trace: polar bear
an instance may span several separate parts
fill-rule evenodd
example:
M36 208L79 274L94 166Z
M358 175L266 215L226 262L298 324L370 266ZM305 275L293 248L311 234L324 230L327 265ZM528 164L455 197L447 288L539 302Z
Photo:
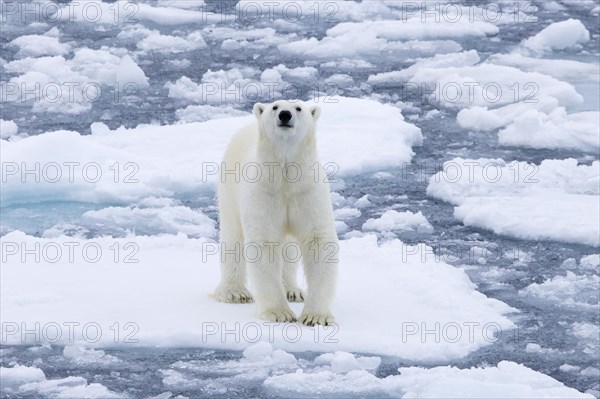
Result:
M307 325L328 325L334 323L331 308L336 286L338 263L337 255L338 243L327 177L317 155L316 140L316 124L321 112L320 107L307 105L298 101L277 101L269 105L258 103L252 108L257 121L235 134L227 149L221 166L218 187L218 200L220 216L221 251L221 281L214 294L217 300L230 303L256 302L257 314L262 319L279 322L294 322L296 318L287 301L305 302L299 321ZM307 295L297 286L297 261L302 258L307 285ZM247 271L254 295L247 289L246 280Z

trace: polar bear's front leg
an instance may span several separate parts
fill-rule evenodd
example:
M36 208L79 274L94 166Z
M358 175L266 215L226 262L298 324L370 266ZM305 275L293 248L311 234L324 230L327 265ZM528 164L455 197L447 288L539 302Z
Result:
M246 248L253 247L260 250L260 255L255 259L249 259L247 265L257 307L257 315L263 319L276 322L292 322L297 320L287 302L285 293L282 282L282 265L280 256L276 256L274 252L281 249L274 240L257 240L251 241L251 239L246 242Z
M221 220L221 241L220 245L221 277L221 281L212 296L219 301L229 303L244 303L253 302L252 295L246 287L246 269L242 253L242 247L243 243L241 227L238 222L224 223L224 216Z
M301 252L298 244L288 239L282 248L281 257L282 255L283 275L283 285L286 292L287 300L290 302L304 302L305 294L303 290L299 288L297 281L298 269L298 264Z
M302 289L300 289L297 283L298 262L287 262L284 258L283 265L283 283L287 298L288 302L303 302L306 294Z
M339 245L335 232L326 232L312 231L302 245L302 254L306 279L307 280L308 290L304 308L299 319L303 324L311 326L316 324L329 325L336 322L331 313L331 307L335 294L337 278Z

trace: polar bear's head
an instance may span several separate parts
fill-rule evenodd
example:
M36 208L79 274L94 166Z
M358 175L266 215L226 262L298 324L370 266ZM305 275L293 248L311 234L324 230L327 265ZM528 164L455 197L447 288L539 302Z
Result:
M298 143L310 134L314 134L316 122L320 115L320 107L316 106L308 106L297 100L292 101L280 100L268 105L259 103L255 104L253 111L257 119L261 133L265 133L271 141L279 143Z

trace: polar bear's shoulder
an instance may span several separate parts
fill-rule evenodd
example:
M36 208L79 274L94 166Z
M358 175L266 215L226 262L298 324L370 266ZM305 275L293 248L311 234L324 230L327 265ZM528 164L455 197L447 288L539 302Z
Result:
M257 142L259 134L258 127L257 123L253 123L246 126L241 129L233 136L227 149L225 155L225 161L232 156L241 154L245 152L249 149L254 147Z

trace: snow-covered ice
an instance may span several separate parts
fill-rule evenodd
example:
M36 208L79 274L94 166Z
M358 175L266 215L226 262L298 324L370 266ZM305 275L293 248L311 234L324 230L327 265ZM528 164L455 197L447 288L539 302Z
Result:
M234 306L217 302L209 297L219 281L219 258L214 241L205 238L191 239L182 234L114 239L109 237L87 240L64 236L48 239L31 237L19 232L13 232L1 237L6 259L1 271L2 296L1 307L3 317L21 324L78 321L83 324L92 319L106 330L113 323L135 323L139 329L135 337L140 345L197 346L230 349L243 349L260 337L271 339L282 349L295 351L312 350L328 351L341 350L390 355L416 360L447 360L464 356L480 347L495 342L495 333L513 328L513 323L505 316L514 310L500 301L487 298L476 290L464 272L447 264L427 246L405 244L395 239L379 245L373 234L340 242L340 261L344 266L334 307L339 329L317 329L292 325L267 323L255 318L253 304ZM21 244L26 248L42 247L48 255L38 259L31 257L22 262ZM98 338L100 345L115 345L114 337L111 332ZM21 334L7 336L9 343L19 343ZM94 286L76 283L89 279L94 280ZM237 330L239 335L227 335L226 330ZM302 304L292 304L292 308L298 313ZM36 282L26 279L27 275L37 275ZM393 313L400 317L387 317Z
M421 212L415 213L408 211L402 212L398 212L394 210L389 210L382 214L381 217L374 219L368 219L362 226L363 230L393 231L396 230L412 230L422 232L432 232L433 228Z
M594 398L594 396L578 392L549 377L516 363L504 361L497 365L479 368L463 369L447 366L428 369L416 367L403 367L398 370L399 374L383 378L379 378L364 370L355 370L343 373L326 370L308 373L301 370L291 373L269 377L265 382L267 389L275 394L296 397L306 397L306 386L312 386L315 391L329 396L358 397L368 394L376 394L388 397L419 398L464 398L468 397L487 398L530 398L553 397Z
M455 204L454 216L464 224L491 229L496 233L534 240L553 240L578 243L594 246L600 246L600 199L599 194L600 162L596 161L591 165L579 165L576 159L554 160L545 160L539 165L516 161L508 163L500 159L464 159L458 158L444 163L443 170L430 178L427 194Z
M61 55L38 57L28 57L12 61L2 66L6 71L21 74L12 78L7 82L3 81L0 90L2 97L5 101L23 102L27 101L31 102L33 111L77 114L91 110L94 100L101 95L101 85L117 87L124 89L129 86L137 90L149 86L148 79L144 72L129 54L119 55L123 50L115 49L105 49L95 50L87 48L82 48L75 51L73 57L68 59Z
M18 127L16 123L14 121L10 120L6 120L0 119L0 138L5 140L10 138L18 133Z
M60 42L59 38L60 32L55 27L43 35L27 35L21 36L9 43L19 48L18 54L22 56L30 56L37 57L45 55L51 56L64 55L70 52L71 48L68 44Z
M13 395L35 397L72 398L108 399L111 398L122 398L123 396L109 390L100 384L96 383L89 384L84 378L78 377L68 377L60 379L47 379L43 371L36 367L31 367L16 365L14 367L0 368L0 379L3 393Z
M12 143L3 142L1 150L2 161L17 168L7 173L1 196L3 204L57 200L69 200L89 202L129 202L148 196L169 196L211 189L207 185L216 182L219 164L226 145L235 132L255 119L249 115L244 117L225 118L198 123L158 126L147 125L132 129L120 128L112 132L102 124L92 126L93 135L84 135L70 131L49 132ZM421 145L422 137L420 129L405 121L397 108L368 100L335 97L322 104L323 114L319 124L318 144L322 161L331 165L330 169L336 176L370 170L382 166L394 167L410 161L414 153L411 147ZM44 172L40 169L39 183L23 185L21 164L33 166L37 163L58 164L60 176L55 175L56 170ZM366 119L361 117L363 112L369 112L374 118ZM68 170L64 165L69 162L78 164ZM50 145L57 149L52 152L45 151ZM342 141L348 144L342 147L337 144ZM79 148L75 154L71 148ZM373 132L366 136L365 131Z
M523 46L534 51L544 51L561 50L566 48L575 46L580 43L586 42L590 40L590 34L581 21L573 19L569 19L564 21L554 23L548 26L535 35L527 39L523 42Z

